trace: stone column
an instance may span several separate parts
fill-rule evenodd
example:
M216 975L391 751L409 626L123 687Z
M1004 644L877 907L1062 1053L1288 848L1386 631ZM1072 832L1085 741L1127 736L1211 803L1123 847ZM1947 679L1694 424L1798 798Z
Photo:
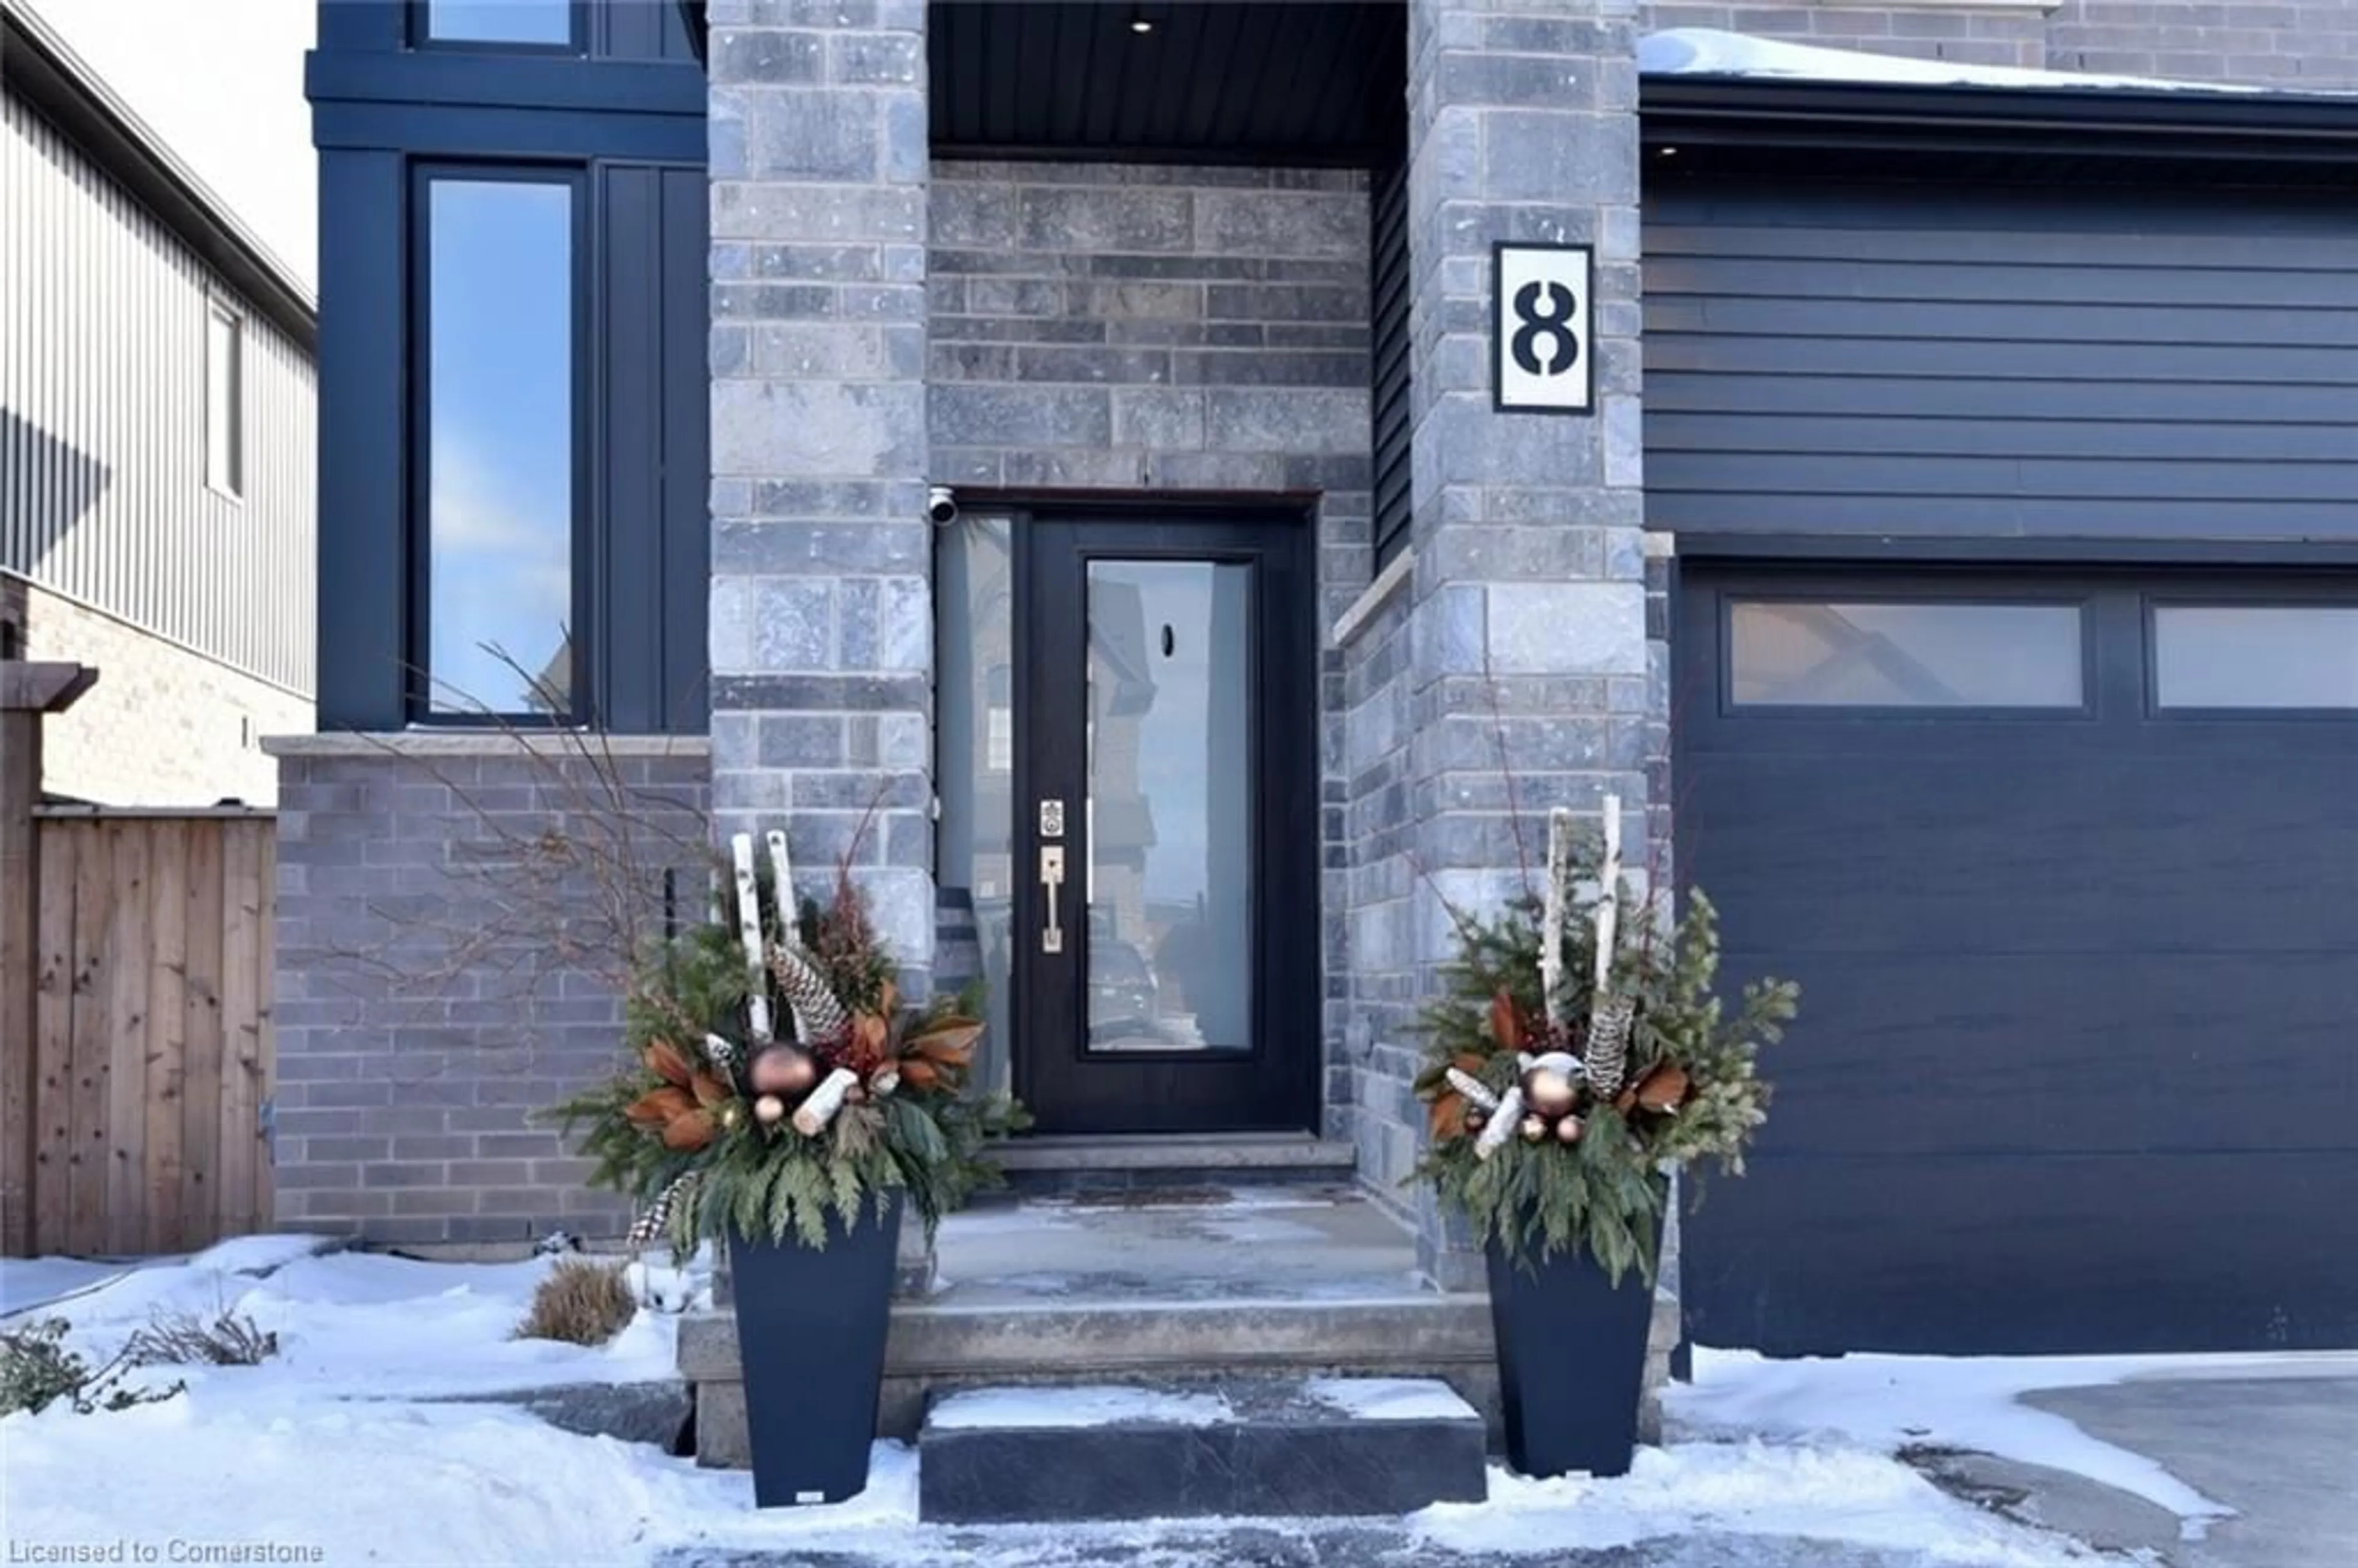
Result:
M1543 867L1546 812L1558 804L1594 813L1608 790L1623 798L1629 841L1646 843L1649 729L1666 710L1665 687L1650 666L1642 519L1639 337L1639 139L1634 0L1410 0L1410 229L1413 338L1413 563L1409 585L1410 836L1420 868L1412 938L1419 987L1430 993L1454 947L1447 904L1487 912ZM1489 334L1492 244L1498 240L1585 243L1595 246L1596 411L1582 418L1495 410ZM1481 1266L1425 1195L1418 1214L1421 1264L1445 1289L1477 1285Z
M931 966L933 935L929 754L932 627L924 377L928 159L924 0L712 0L710 49L712 571L712 808L719 833L786 826L803 892L824 894L847 857L895 955L915 980Z

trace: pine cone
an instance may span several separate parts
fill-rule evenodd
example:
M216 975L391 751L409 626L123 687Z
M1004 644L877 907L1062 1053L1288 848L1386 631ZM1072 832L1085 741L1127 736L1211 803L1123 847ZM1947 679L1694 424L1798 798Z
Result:
M815 1045L836 1041L850 1024L849 1017L817 963L798 947L778 942L769 948L770 969L779 984L795 1022L797 1035L805 1045Z
M1591 1090L1600 1098L1612 1098L1622 1086L1627 1070L1628 1050L1635 1009L1634 1000L1616 995L1597 998L1584 1051L1584 1064Z

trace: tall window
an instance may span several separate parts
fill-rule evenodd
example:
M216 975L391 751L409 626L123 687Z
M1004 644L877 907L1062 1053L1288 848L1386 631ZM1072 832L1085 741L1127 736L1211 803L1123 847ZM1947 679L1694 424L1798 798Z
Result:
M572 0L421 0L418 9L422 12L421 42L485 44L568 49L576 44L577 8Z
M233 312L215 304L208 308L205 361L205 474L208 486L231 496L242 495L243 443L242 393L242 321Z
M488 175L432 174L426 179L423 419L425 707L433 714L578 717L576 525L578 438L576 180L571 175Z

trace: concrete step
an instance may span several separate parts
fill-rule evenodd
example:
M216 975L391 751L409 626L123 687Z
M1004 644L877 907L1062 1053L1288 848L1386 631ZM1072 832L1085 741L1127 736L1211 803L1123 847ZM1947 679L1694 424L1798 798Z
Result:
M1130 1189L1202 1186L1243 1181L1263 1184L1304 1181L1328 1182L1350 1179L1356 1160L1353 1145L1308 1134L1243 1134L1216 1135L1027 1136L1011 1140L994 1152L1019 1193L1111 1193Z
M1327 1301L1046 1302L1030 1305L957 1306L902 1300L893 1304L879 1420L881 1436L915 1438L932 1400L980 1387L1069 1383L1148 1383L1214 1373L1240 1376L1326 1373L1439 1379L1496 1422L1497 1378L1487 1297L1405 1292L1387 1299ZM683 1317L677 1343L678 1373L696 1389L698 1457L702 1465L741 1467L748 1463L743 1389L734 1315L726 1309Z
M964 1523L1222 1517L1399 1515L1444 1500L1480 1500L1486 1494L1484 1422L1473 1407L1438 1379L1261 1378L1152 1384L985 1387L936 1402L920 1433L920 1518L928 1522Z

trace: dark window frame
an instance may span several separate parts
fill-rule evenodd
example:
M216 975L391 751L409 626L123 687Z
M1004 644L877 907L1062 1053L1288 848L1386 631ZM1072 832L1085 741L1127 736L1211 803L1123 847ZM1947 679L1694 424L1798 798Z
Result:
M503 54L566 58L588 55L590 42L587 0L565 0L568 13L568 40L562 44L508 40L436 38L431 29L431 0L406 0L402 36L406 48L420 51Z
M1719 643L1715 703L1720 718L1733 719L1845 719L1936 722L1978 721L2083 722L2098 719L2101 672L2094 600L2086 592L2061 589L2044 592L2028 586L2018 591L1962 588L1942 589L1861 584L1856 589L1823 581L1810 587L1722 593L1714 595ZM1736 700L1735 617L1737 605L1757 603L1844 604L1892 604L2071 609L2077 612L2081 699L2073 705L1986 704L1796 703L1745 702Z
M595 725L593 620L602 554L593 535L596 516L592 442L598 388L590 353L595 298L593 169L582 162L483 161L423 157L409 160L405 187L408 266L406 309L405 568L408 589L403 677L405 719L412 725L440 728L579 728ZM431 395L432 392L431 193L437 180L568 187L571 194L569 234L571 481L568 702L562 712L437 710L431 654L432 550Z

